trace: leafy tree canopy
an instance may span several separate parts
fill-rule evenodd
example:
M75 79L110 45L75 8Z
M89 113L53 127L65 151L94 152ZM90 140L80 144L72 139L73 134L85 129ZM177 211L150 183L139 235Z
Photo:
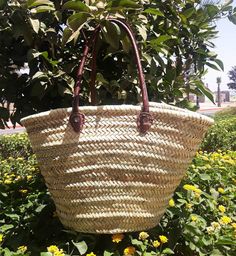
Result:
M31 114L55 108L71 106L72 93L76 75L76 70L81 57L84 40L81 33L88 37L99 23L102 28L98 41L98 49L96 86L99 100L98 104L110 104L137 103L139 99L139 91L136 70L130 44L124 31L107 20L108 16L127 20L135 32L141 53L150 100L155 101L162 101L186 107L191 107L186 97L189 93L204 94L212 99L211 95L200 79L208 68L223 69L223 64L212 50L214 46L212 40L217 34L215 21L227 16L231 22L236 23L236 8L231 7L232 1L228 1L223 4L217 4L195 0L167 0L163 1L145 0L105 0L101 1L89 0L80 1L48 0L9 0L0 0L0 104L0 127L4 128L9 117L14 125L23 117ZM81 94L81 103L86 105L90 103L89 84L90 70L89 66L90 58L84 76ZM9 113L9 107L5 103L12 103L14 107L13 112Z
M233 89L236 90L236 66L235 66L229 71L228 76L229 74L229 78L231 82L227 84L229 88L229 89Z

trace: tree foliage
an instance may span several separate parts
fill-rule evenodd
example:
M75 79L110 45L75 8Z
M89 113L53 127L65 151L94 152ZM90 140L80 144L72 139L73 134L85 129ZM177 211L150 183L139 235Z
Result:
M72 90L75 82L77 66L81 57L84 40L81 34L90 37L95 27L99 24L103 27L98 40L98 49L96 87L99 100L98 104L116 104L129 103L134 104L139 101L139 91L136 70L130 44L123 30L108 21L107 17L114 17L127 20L135 32L142 55L142 61L146 77L150 101L162 101L186 107L191 107L186 97L189 93L204 94L212 99L211 94L201 81L207 67L218 69L223 69L223 64L212 50L214 46L212 40L217 34L216 26L214 22L224 17L228 17L235 24L235 8L231 7L232 0L223 4L203 3L198 0L155 1L151 0L105 0L101 1L89 0L80 1L48 0L31 0L11 1L0 0L0 102L0 127L4 128L9 117L14 124L23 117L35 113L55 108L71 106ZM84 76L81 93L81 104L90 104L89 92L90 58ZM9 106L5 103L12 103L14 107L13 111L9 114Z
M229 71L228 76L229 74L230 83L227 84L229 88L229 89L233 89L236 90L236 66L235 66Z

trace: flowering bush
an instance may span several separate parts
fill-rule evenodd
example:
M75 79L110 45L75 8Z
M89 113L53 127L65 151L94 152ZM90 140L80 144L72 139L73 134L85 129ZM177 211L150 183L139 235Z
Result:
M236 150L236 116L234 115L229 115L225 117L221 117L221 115L216 119L218 120L216 124L210 128L202 144L201 148L203 151L205 150L209 152L215 151L219 149L224 150Z
M219 151L210 153L198 152L189 169L187 174L179 186L169 203L169 207L158 226L150 230L125 234L103 235L94 235L78 233L65 229L57 218L54 205L48 193L38 169L36 159L32 153L27 136L19 135L0 137L0 148L5 150L0 153L0 202L1 206L0 217L0 255L7 256L37 255L46 256L80 255L93 256L107 256L140 255L147 256L158 255L195 256L199 255L224 256L235 256L236 244L236 204L235 200L236 188L236 152L232 151L223 152Z

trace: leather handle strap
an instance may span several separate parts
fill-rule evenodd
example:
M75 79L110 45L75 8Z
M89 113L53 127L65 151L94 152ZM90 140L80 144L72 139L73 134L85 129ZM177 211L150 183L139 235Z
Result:
M149 106L148 95L142 67L139 53L135 38L129 26L123 21L116 19L111 18L108 20L118 25L124 29L128 35L132 45L134 52L137 66L138 70L139 80L141 91L143 104L142 109L138 117L137 122L138 129L142 134L146 133L151 126L152 122L152 118L149 112ZM84 50L83 56L78 70L77 77L77 81L74 88L74 96L72 106L72 112L70 118L70 122L75 132L80 132L83 126L85 118L83 114L79 112L79 94L82 78L85 61L87 57L89 48L88 44L86 44ZM94 45L93 53L93 57L92 70L91 89L91 94L93 94L93 101L95 98L95 91L96 65L96 41L101 27L97 27L92 38L93 45Z

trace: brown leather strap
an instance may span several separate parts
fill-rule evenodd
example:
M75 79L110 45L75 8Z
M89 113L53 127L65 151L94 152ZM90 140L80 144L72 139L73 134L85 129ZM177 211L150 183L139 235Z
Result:
M140 58L135 38L129 26L123 21L115 19L108 19L112 22L117 24L123 28L127 33L131 41L134 50L136 62L138 70L139 79L142 96L143 105L140 113L137 120L138 129L141 133L145 134L150 127L152 123L152 118L149 112L149 108L148 95L145 81L143 72ZM88 48L90 47L86 43L83 56L78 70L77 81L74 90L74 97L71 116L70 117L70 122L73 128L77 132L81 132L84 122L84 115L79 112L79 94L81 83L84 66L85 61L88 53ZM96 69L96 43L99 30L100 32L100 27L96 27L92 40L94 46L93 51L92 69L91 82L90 84L91 88L91 94L92 102L96 101L95 100L95 91Z

